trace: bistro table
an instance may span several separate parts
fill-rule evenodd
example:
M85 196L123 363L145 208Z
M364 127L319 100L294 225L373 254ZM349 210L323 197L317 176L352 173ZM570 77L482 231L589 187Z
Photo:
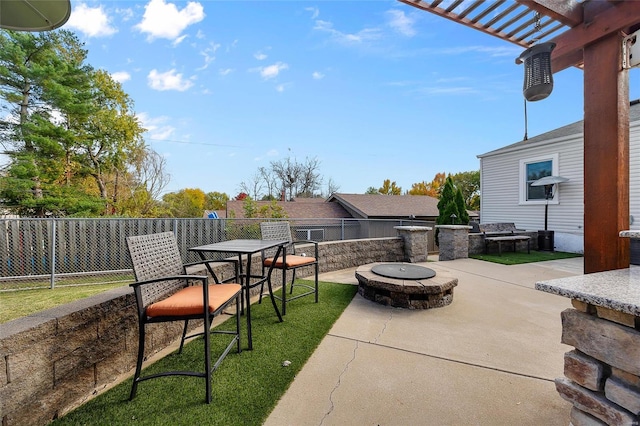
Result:
M198 253L201 259L207 261L206 253L232 253L238 255L239 273L236 277L245 289L246 305L247 330L248 340L248 349L252 350L251 308L250 297L250 289L267 282L270 297L278 318L282 323L282 318L273 295L271 284L267 274L264 273L264 268L261 267L262 275L251 275L251 263L252 255L274 247L278 247L275 257L286 256L286 246L289 242L285 240L280 241L276 240L236 239L205 245L189 248L188 250ZM242 256L247 255L246 273L243 272L243 265ZM214 278L215 275L209 263L206 263L207 268ZM244 298L243 296L242 306L244 309ZM252 278L257 279L257 281L251 282ZM268 272L270 273L273 265Z

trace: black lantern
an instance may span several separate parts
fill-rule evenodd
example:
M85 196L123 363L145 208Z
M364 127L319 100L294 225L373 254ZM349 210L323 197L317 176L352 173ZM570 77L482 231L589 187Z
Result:
M525 71L523 89L524 97L529 101L537 101L546 98L553 91L553 77L551 67L551 51L555 48L556 44L552 42L547 42L532 46L523 52L518 58L516 62L520 63L524 62Z

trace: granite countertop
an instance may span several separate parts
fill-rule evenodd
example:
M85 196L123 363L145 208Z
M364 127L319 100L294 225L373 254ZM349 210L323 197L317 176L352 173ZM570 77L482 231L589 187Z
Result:
M626 230L624 231L620 231L619 234L620 237L633 238L640 238L640 231L636 230Z
M634 315L640 316L640 267L633 265L629 268L602 272L545 281L537 282L534 288L538 290L566 297L587 303Z

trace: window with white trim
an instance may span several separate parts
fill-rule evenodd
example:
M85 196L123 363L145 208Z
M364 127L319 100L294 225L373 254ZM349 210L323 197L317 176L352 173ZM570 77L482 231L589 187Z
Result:
M544 186L531 186L532 183L541 178L547 176L558 175L558 153L520 160L520 204L538 204L546 202ZM557 203L557 197L549 200L550 203Z

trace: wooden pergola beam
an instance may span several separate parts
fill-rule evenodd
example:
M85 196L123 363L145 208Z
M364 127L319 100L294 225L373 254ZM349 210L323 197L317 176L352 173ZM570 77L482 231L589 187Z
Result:
M556 47L552 53L552 69L554 73L572 66L579 66L582 62L582 52L584 48L611 34L623 31L640 21L640 1L625 1L616 3L606 2L598 2L600 8L609 5L606 9L593 17L556 37L552 41L556 43ZM534 3L541 3L539 0Z

